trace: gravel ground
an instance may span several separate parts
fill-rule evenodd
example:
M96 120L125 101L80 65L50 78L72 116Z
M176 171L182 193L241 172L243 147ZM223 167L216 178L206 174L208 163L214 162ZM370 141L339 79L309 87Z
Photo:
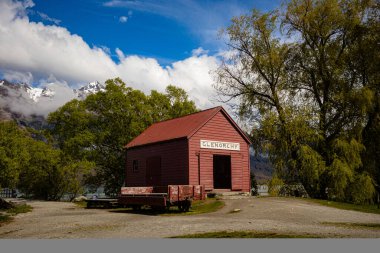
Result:
M110 210L98 209L87 209L81 208L72 203L62 202L52 202L34 201L27 203L33 206L33 212L16 215L14 222L0 226L0 238L161 238L186 234L219 231L253 230L259 232L264 232L306 234L315 234L330 237L375 238L380 238L380 228L341 227L330 223L373 223L380 224L380 215L337 209L307 202L300 199L266 198L247 198L243 199L225 199L225 207L216 212L189 216L163 216L129 213L114 212ZM240 212L230 213L233 209L241 209Z

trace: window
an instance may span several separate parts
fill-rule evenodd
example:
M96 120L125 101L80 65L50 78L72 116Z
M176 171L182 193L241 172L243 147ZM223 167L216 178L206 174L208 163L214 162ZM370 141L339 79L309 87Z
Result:
M138 172L138 160L133 160L133 172L136 173Z

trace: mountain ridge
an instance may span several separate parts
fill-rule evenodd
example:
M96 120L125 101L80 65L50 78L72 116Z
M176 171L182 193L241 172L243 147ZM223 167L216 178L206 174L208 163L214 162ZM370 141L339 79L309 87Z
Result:
M37 117L41 116L46 117L48 113L54 111L61 106L73 99L84 100L88 95L96 93L100 91L105 91L105 85L97 81L91 82L77 89L71 89L70 87L54 82L45 84L43 87L34 87L25 83L13 83L4 79L0 81L0 120L18 119L22 118ZM44 110L39 111L38 108L43 108Z

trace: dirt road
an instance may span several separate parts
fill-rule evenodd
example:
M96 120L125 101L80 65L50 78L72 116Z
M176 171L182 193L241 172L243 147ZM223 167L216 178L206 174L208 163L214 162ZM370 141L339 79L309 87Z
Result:
M380 228L369 228L354 226L341 226L336 223L371 223L380 224L380 215L343 210L327 207L297 199L269 198L249 198L247 199L225 200L226 206L217 212L190 216L162 216L115 212L111 210L93 209L85 209L78 207L74 204L65 202L50 202L34 201L29 203L33 208L33 212L17 215L12 223L6 224L0 227L0 238L159 238L196 233L216 231L223 231L252 230L260 232L290 233L303 234L314 234L331 237L351 237L355 238L366 237L380 238ZM234 209L242 209L236 213L229 213Z

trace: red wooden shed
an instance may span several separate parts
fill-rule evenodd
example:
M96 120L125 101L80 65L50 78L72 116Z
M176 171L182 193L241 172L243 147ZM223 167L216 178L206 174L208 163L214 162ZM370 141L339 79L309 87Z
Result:
M142 133L126 145L127 152L126 167L126 186L154 186L175 184L204 185L207 191L229 190L233 191L250 192L250 184L249 146L251 143L249 139L223 108L220 106L185 116L153 124Z

